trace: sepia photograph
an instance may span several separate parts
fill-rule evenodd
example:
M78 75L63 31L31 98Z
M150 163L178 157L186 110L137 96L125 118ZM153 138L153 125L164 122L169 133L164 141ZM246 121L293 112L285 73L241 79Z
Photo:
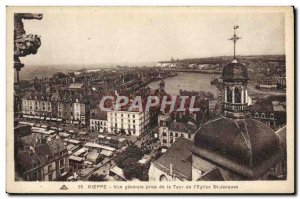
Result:
M7 163L7 193L170 193L294 193L295 162L294 155L294 7L21 7L7 6L6 11L7 39L7 136L6 143Z

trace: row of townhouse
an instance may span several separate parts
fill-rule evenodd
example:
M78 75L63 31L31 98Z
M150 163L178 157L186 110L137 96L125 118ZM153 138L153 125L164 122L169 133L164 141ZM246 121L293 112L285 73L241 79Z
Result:
M49 93L39 93L28 93L23 96L22 101L22 114L30 115L34 115L47 117L60 118L64 120L68 123L77 123L88 124L90 115L90 104L88 96L76 95L68 95L66 94L62 95L57 92L51 94Z
M52 181L59 180L65 176L66 176L69 171L69 158L67 149L64 145L63 141L60 139L54 139L53 141L36 144L36 146L26 146L22 149L19 150L16 159L16 165L17 171L21 178L26 181ZM28 139L32 137L32 134L21 138L26 141L26 137L30 137Z

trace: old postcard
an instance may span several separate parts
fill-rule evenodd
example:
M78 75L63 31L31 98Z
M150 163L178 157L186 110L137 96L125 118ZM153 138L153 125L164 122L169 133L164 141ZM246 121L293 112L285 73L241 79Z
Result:
M96 193L100 194L171 193L294 193L295 180L294 133L294 20L293 7L21 7L7 6L7 193Z

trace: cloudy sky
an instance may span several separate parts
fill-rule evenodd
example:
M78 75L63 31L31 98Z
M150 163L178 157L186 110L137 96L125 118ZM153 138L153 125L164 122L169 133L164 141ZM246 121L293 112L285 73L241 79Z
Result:
M67 64L111 64L153 62L168 60L173 57L178 59L225 55L232 55L233 43L227 40L233 35L233 25L240 25L237 34L242 38L237 45L237 55L284 54L284 15L277 12L266 13L262 12L257 13L249 12L219 12L188 8L180 9L171 8L131 9L125 8L113 9L109 8L91 9L77 9L79 10L64 9L40 10L44 15L43 20L25 20L24 24L27 34L36 34L41 35L42 45L36 55L31 55L21 59L25 64L36 65Z

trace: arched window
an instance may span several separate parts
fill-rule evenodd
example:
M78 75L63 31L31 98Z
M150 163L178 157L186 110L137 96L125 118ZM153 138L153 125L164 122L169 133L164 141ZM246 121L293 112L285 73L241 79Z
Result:
M262 113L261 116L261 118L265 118L265 113Z
M168 180L167 178L164 174L160 176L159 180L162 181L168 181Z
M274 119L274 114L272 112L270 115L271 120L272 119Z
M236 103L241 103L241 94L240 90L236 87L234 91L235 104Z
M229 86L225 86L224 89L224 95L223 93L224 99L222 99L226 102L228 102L228 101L227 97L229 96L227 96L229 88L227 87Z
M231 104L232 100L232 91L227 85L227 102L230 102Z
M254 117L257 118L259 118L259 114L260 113L256 112Z

